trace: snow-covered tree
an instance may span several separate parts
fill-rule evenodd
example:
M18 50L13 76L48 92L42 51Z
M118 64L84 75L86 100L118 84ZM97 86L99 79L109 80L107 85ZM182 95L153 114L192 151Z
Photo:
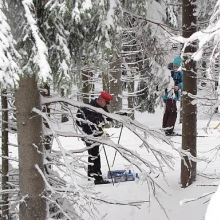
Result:
M8 156L8 118L7 103L7 99L5 89L8 87L14 87L18 78L19 70L19 66L16 61L20 57L17 51L15 50L13 37L11 33L11 29L7 22L5 14L3 13L4 5L2 1L0 1L0 21L1 19L0 27L1 31L0 36L0 85L2 96L2 108L4 111L2 114L2 157L3 155L2 164L2 189L7 191L8 187L8 179L9 181L8 172L9 162L7 158ZM2 219L9 219L9 209L8 200L9 198L7 193L2 196L3 203L2 210Z
M156 71L163 62L163 52L157 51L166 44L161 36L162 30L160 22L165 18L162 8L157 1L123 1L82 1L58 0L38 1L24 0L20 3L11 1L7 10L18 9L13 11L19 18L19 25L11 32L18 43L10 48L16 47L20 55L16 62L18 71L11 71L11 82L18 81L19 88L16 92L16 105L17 109L19 150L20 170L20 188L16 189L22 196L19 200L21 207L20 219L36 215L43 219L47 216L53 218L74 219L80 216L84 217L84 213L90 214L94 219L92 201L113 202L102 198L91 188L79 185L77 177L88 178L77 171L86 164L80 153L87 151L85 148L70 152L66 151L59 139L61 135L66 136L84 138L110 146L119 152L124 158L135 166L142 174L143 180L148 182L149 189L154 195L156 183L147 172L163 172L163 165L173 167L172 155L154 148L148 140L148 136L161 140L173 146L171 142L158 131L153 130L129 118L104 112L85 104L68 99L53 97L40 99L38 88L42 82L50 82L56 90L63 88L69 91L75 79L78 84L77 74L89 70L99 73L104 69L109 69L110 63L121 62L128 73L134 67L129 66L129 56L134 54L138 56L137 67L144 72L146 67L151 67L151 71ZM157 160L158 164L152 164L145 158L119 144L103 137L99 138L91 137L83 133L76 126L74 108L85 107L102 114L113 119L135 133L141 142L142 148L153 153ZM59 120L56 120L57 110L54 106L54 118L49 118L47 114L42 111L40 100L44 104L53 106L55 102L60 103L69 114L70 118L73 122L73 132L68 133L57 131L53 126L55 121L59 126ZM44 151L44 143L41 138L45 134L49 135L57 141L60 150L51 154ZM55 166L63 175L68 176L69 181L61 178L51 169L51 165ZM42 116L49 126L42 131ZM131 40L131 49L123 61L123 52L130 47ZM144 80L153 79L151 72L149 76L143 76ZM159 22L154 23L154 19L158 18L153 16L154 14L159 16ZM149 88L157 88L152 81ZM46 213L46 202L51 212ZM34 183L39 182L39 187L34 188ZM38 201L38 206L34 207L34 201ZM26 155L30 155L33 160L28 159ZM35 209L41 209L37 215ZM45 152L47 160L43 161ZM85 204L91 204L90 206L85 208ZM10 33L6 35L13 39ZM28 208L23 208L26 203ZM31 171L34 177L30 176ZM133 62L136 57L132 57ZM48 172L44 172L45 167ZM27 194L27 190L32 193ZM9 55L14 54L10 51ZM126 17L126 21L122 20Z
M131 103L133 100L133 107L130 103L130 108L137 109L140 111L148 111L153 113L156 103L156 87L158 84L162 85L163 77L159 74L159 70L163 64L167 66L170 49L172 44L168 44L169 39L166 22L167 18L165 11L166 6L163 2L153 1L143 2L141 7L139 2L130 2L126 1L123 8L124 12L123 39L122 37L123 48L122 55L124 59L122 63L123 67L123 79L125 82L125 86L128 91L128 97Z
M4 7L3 1L0 1L0 17L1 21L0 26L1 30L0 41L0 76L1 88L6 88L7 86L8 85L12 87L14 86L16 82L19 78L18 73L19 75L19 66L17 61L20 57L20 56L16 50L15 50L13 37L11 33L11 29L9 25L8 24L6 17L2 10L3 10L3 5Z
M220 1L217 1L216 5L208 23L207 27L203 29L198 31L188 38L184 38L182 39L182 43L184 43L185 47L191 42L195 42L198 41L198 50L190 57L196 61L199 61L203 56L206 50L205 50L207 45L213 45L212 49L212 53L210 54L209 61L209 65L205 65L206 69L207 76L211 81L212 79L212 68L210 68L211 64L215 63L219 58L219 21L220 5ZM218 191L213 197L208 208L206 219L211 220L217 219L220 216L214 214L218 213L217 212L216 208L216 203L218 200L219 195ZM204 98L200 99L201 97L190 94L191 97L194 98L197 104L204 104ZM213 99L214 107L218 107L219 105L219 100L217 99Z

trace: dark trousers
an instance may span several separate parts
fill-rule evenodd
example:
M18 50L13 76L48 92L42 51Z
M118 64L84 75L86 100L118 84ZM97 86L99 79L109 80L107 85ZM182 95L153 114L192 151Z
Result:
M173 127L167 131L172 132L173 132L173 128L174 128L177 117L177 110L176 101L171 99L166 99L168 100L164 100L165 104L165 111L163 117L163 122L162 127L164 128Z
M88 170L88 176L91 177L95 178L96 180L100 180L102 179L101 164L101 160L99 152L99 145L98 142L95 146L88 150L88 163L89 161ZM89 147L93 144L90 143L86 143L86 146Z

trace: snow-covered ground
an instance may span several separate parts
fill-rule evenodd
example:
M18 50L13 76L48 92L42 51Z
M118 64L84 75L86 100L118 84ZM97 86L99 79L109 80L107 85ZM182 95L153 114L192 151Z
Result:
M152 140L152 144L156 147L170 152L176 156L175 165L173 170L166 168L164 168L165 177L160 176L154 180L164 189L166 193L160 190L157 190L155 199L151 194L151 203L146 203L142 205L140 209L133 207L109 205L101 205L97 207L103 215L107 214L104 219L109 220L113 219L122 220L147 220L161 220L166 219L177 220L183 220L187 219L200 220L204 219L205 213L208 203L209 197L198 199L208 193L215 191L217 187L203 185L212 185L217 183L217 180L206 179L199 175L196 182L191 186L185 189L180 188L180 159L177 152L164 143ZM214 120L210 124L210 128L206 134L204 130L208 121L208 116L204 115L198 120L198 135L207 135L206 137L198 137L197 141L198 155L200 157L207 157L213 161L208 163L204 162L199 162L197 166L198 168L198 172L213 173L220 173L220 168L219 166L220 160L215 154L217 152L208 152L218 145L218 139L220 136L219 130L212 128L219 122ZM136 181L117 184L114 186L110 185L94 186L110 199L122 201L132 201L136 200L141 201L149 200L148 187L147 183L137 179ZM142 123L153 128L158 129L161 127L161 122L163 113L163 109L157 109L155 114L136 114L136 118ZM141 153L138 142L130 131L124 129L122 134L121 143L134 150ZM127 167L126 163L120 155L117 155L114 167L112 168L117 169L126 168L136 172L133 167ZM172 137L175 148L181 148L181 137ZM107 173L108 168L107 167L104 154L102 154L103 173ZM144 157L153 162L156 159L149 153L148 155L145 150ZM114 151L108 149L108 157L111 162L113 159ZM110 129L109 133L114 133L118 136L120 129ZM176 123L176 131L181 133L181 124ZM196 201L189 202L191 199ZM163 210L164 208L166 212L166 215Z
M173 170L164 166L164 172L165 176L161 175L155 179L156 174L151 174L155 181L164 191L156 188L155 196L149 195L148 184L141 180L141 174L139 173L140 178L130 182L117 183L113 186L112 184L104 185L98 185L94 186L96 192L102 193L103 197L109 201L117 203L124 203L138 201L143 201L142 205L137 207L124 205L119 205L105 204L96 202L95 206L99 212L99 216L96 212L96 219L114 220L162 220L166 219L175 220L186 220L184 219L200 220L204 219L206 210L210 196L202 197L205 195L216 190L217 180L207 179L198 174L197 181L192 185L185 189L180 187L180 158L177 152L172 147L161 141L156 140L151 137L147 137L149 142L155 147L172 153L175 157ZM220 134L218 129L213 129L218 122L217 118L212 120L206 133L204 133L210 116L200 113L198 117L198 135L204 135L208 137L198 137L197 141L198 157L207 157L211 161L205 162L199 162L197 166L198 173L202 172L207 174L220 173L220 160L215 151L209 151L218 145ZM143 157L152 162L156 162L153 155L140 147L140 140L130 131L126 128L123 128L120 144L130 149L134 150ZM157 129L161 129L161 124L163 112L163 108L157 108L155 114L139 113L136 112L135 119L152 128ZM63 147L68 150L73 150L77 148L82 148L85 144L78 138L69 138L59 137ZM140 172L125 161L118 152L116 158L113 168L111 165L111 170L122 169L126 169L130 170L134 173ZM111 135L111 139L116 143L118 142L119 133L121 128L110 128L105 130ZM103 147L101 147L102 170L104 175L107 175L108 169ZM112 165L113 160L115 153L114 149L105 146L108 158L109 164ZM181 136L172 137L173 144L176 149L181 148ZM77 180L83 185L92 184L86 178ZM181 133L181 125L177 120L175 131ZM16 147L11 147L11 155L16 157ZM16 134L10 135L10 142L15 142ZM54 140L53 149L59 148ZM86 220L93 219L89 216L84 216ZM12 165L18 165L15 161ZM86 176L86 171L82 171ZM149 203L149 198L151 202Z

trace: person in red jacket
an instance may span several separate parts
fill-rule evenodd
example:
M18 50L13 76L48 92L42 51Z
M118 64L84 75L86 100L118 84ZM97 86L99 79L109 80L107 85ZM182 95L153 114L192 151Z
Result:
M77 113L77 117L88 121L92 123L83 123L80 125L85 133L89 135L93 135L95 137L99 137L103 135L103 130L102 128L104 124L108 121L112 121L112 119L104 117L103 115L90 109L86 108L80 108ZM91 149L88 150L89 157L88 158L89 165L88 166L88 176L95 178L94 183L97 184L106 184L110 182L108 181L103 179L101 169L101 160L99 152L99 148L100 144L99 143L87 140L84 140L87 147ZM107 112L109 112L107 108L107 105L113 100L113 96L112 95L108 93L103 91L99 96L99 97L93 100L89 103L92 106L96 107L101 108Z

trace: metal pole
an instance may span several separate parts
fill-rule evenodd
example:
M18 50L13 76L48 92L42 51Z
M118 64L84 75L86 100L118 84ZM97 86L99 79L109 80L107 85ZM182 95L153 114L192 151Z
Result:
M122 132L123 128L123 123L121 129L119 136L118 143L119 144ZM112 168L114 165L115 160L117 153L117 151L115 151L114 160L113 158Z
M114 182L110 168L109 162L107 156L106 151L104 145L103 146L103 147L106 159L108 167L108 168L111 178L113 186L114 186Z

